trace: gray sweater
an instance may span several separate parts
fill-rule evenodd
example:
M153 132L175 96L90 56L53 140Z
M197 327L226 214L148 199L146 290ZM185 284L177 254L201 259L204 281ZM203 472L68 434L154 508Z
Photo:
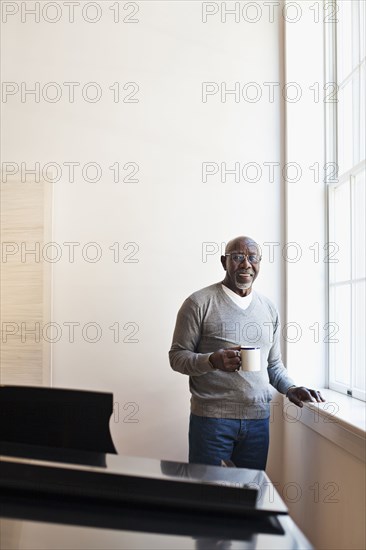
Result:
M196 415L209 417L243 419L267 418L269 414L269 404L272 398L270 384L285 395L289 387L294 385L293 380L287 376L287 372L281 360L280 341L280 327L277 309L268 298L253 291L253 298L248 308L243 310L230 299L223 290L219 282L194 293L185 300L178 313L172 344L169 354L170 366L176 371L188 375L191 394L191 412ZM234 371L230 373L212 369L208 360L210 355L217 350L231 347L237 345L243 345L260 347L261 359L261 371L257 372Z

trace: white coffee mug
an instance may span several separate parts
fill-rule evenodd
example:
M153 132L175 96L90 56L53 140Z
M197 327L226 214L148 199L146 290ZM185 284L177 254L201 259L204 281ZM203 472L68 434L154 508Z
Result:
M261 367L260 354L260 347L245 346L241 346L241 352L240 350L241 360L241 370L246 371L260 371Z

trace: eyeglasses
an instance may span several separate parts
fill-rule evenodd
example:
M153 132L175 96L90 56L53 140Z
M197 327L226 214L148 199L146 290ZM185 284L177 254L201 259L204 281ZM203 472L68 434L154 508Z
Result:
M252 264L256 264L260 262L261 260L261 256L254 254L244 255L246 254L237 253L233 252L235 253L229 253L224 255L226 256L230 256L231 258L234 262L239 264L243 262L246 257L248 261L248 262Z

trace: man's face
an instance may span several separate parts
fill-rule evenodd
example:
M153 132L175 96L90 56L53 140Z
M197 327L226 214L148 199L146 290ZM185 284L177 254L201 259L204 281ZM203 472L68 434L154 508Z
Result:
M226 255L221 257L221 262L226 272L225 278L223 282L226 286L239 295L244 296L250 294L252 285L259 272L261 262L249 261L260 258L260 253L258 245L252 240L248 239L238 239L229 243L226 250Z

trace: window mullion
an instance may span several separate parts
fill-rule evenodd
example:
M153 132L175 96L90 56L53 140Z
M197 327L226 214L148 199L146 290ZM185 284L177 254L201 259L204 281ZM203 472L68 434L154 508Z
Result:
M354 348L356 337L353 329L354 325L354 314L355 286L353 282L354 274L354 222L353 215L354 207L353 209L354 201L354 185L355 177L351 174L349 179L350 191L350 220L351 224L350 231L350 277L351 281L350 288L351 299L350 310L350 332L351 336L350 357L350 387L352 394L354 389L354 380L356 379L354 371L355 361L355 352Z

